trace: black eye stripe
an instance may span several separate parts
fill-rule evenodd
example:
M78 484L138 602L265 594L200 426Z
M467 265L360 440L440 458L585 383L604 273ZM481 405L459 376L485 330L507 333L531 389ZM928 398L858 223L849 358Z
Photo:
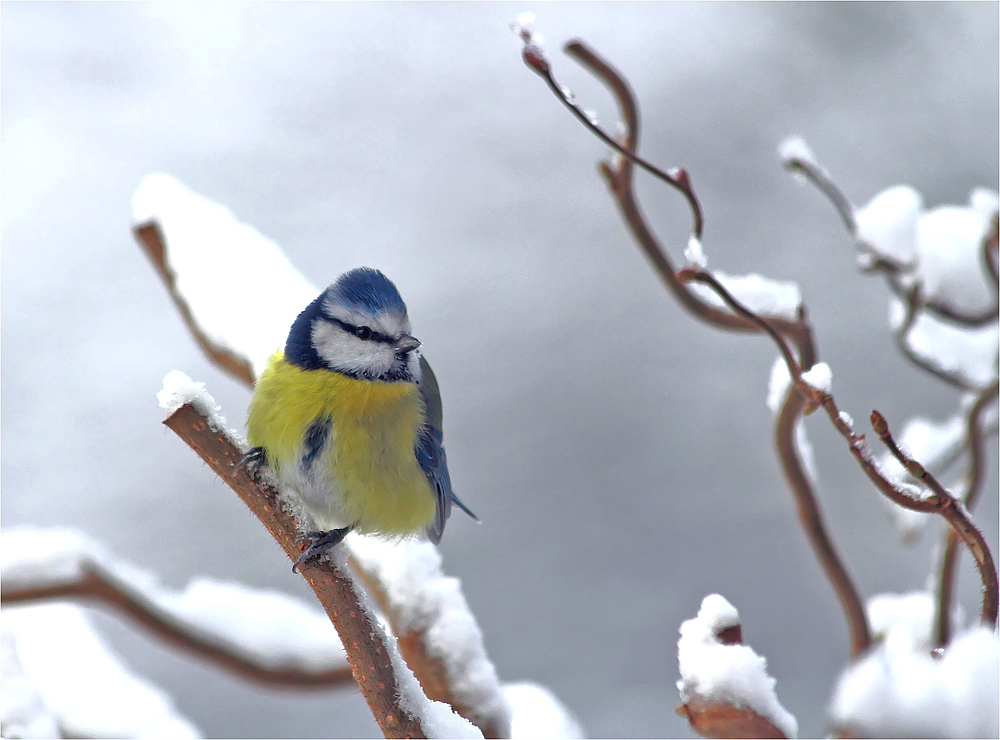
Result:
M340 327L345 331L354 335L363 340L370 341L374 341L387 344L392 344L395 340L391 337L375 331L367 327L359 327L332 317L327 317L330 322Z

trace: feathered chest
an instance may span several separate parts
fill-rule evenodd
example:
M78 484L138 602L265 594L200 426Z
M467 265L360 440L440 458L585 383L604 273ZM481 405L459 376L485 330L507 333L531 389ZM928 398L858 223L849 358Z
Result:
M287 362L282 352L276 352L258 381L249 410L247 425L250 444L266 448L271 465L285 466L299 463L312 444L317 454L321 446L336 466L356 470L359 474L384 468L415 465L414 446L424 418L423 404L416 383L360 380L327 370L303 370Z

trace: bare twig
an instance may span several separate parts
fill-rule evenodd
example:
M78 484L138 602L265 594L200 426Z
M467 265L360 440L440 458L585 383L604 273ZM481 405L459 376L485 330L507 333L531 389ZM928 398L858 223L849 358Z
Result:
M124 583L98 563L90 562L85 565L79 578L75 581L34 587L14 587L4 584L1 597L4 605L50 599L67 599L99 602L112 608L167 642L198 657L208 660L242 678L264 685L303 688L325 688L355 685L349 665L316 671L294 666L276 667L262 664L252 656L239 651L238 647L208 636L168 613Z
M983 599L981 617L983 623L995 628L997 624L999 593L996 568L991 554L982 534L972 522L968 510L961 500L955 498L919 463L908 456L899 448L892 436L885 419L878 411L872 411L871 419L873 428L893 455L907 470L912 477L919 480L933 493L921 503L933 505L933 509L947 520L958 537L965 543L976 562L983 584ZM909 498L911 503L900 503L918 511Z
M969 468L966 478L966 486L963 501L967 509L971 511L975 504L985 479L985 469L986 457L984 446L985 442L982 426L982 415L992 402L996 400L1000 385L997 380L992 385L982 391L969 410L966 420L966 447L970 453ZM958 538L954 528L949 528L946 533L944 545L942 549L941 570L937 585L938 595L934 629L934 641L937 646L942 647L948 643L951 634L950 619L958 552L957 547Z
M355 678L385 737L400 738L426 738L419 719L404 706L384 634L356 592L353 582L332 561L321 559L304 563L298 568L313 589L337 630L344 645ZM185 404L163 422L182 438L244 502L261 521L293 562L300 555L299 529L290 511L280 498L277 489L261 477L252 478L245 468L234 475L234 468L244 455L226 435L213 429L208 418L192 404Z
M977 563L984 589L982 612L982 621L993 626L997 624L998 598L997 572L990 551L982 535L972 522L967 510L961 501L953 497L918 462L907 456L899 449L891 435L884 417L874 410L871 417L873 428L892 453L904 466L910 474L930 489L932 495L921 498L917 498L900 489L885 477L875 464L862 435L856 435L837 407L832 395L815 388L802 380L802 371L793 358L779 333L773 329L767 332L780 348L794 382L794 386L810 405L824 408L834 426L849 443L850 449L864 471L880 491L899 505L916 511L937 513L944 517L969 549ZM682 277L706 283L729 305L743 315L753 314L750 310L740 304L719 282L703 271L688 269L681 272ZM757 315L756 322L769 323Z
M632 177L634 163L649 169L635 154L638 146L639 119L638 106L628 84L616 70L580 40L566 44L565 52L607 86L617 101L625 129L623 143L610 142L614 149L623 155L616 166L603 161L600 167L625 221L639 245L668 289L683 306L697 317L719 328L738 331L763 331L763 327L745 314L724 311L704 301L679 278L672 262L647 224L635 197ZM870 633L860 597L826 530L814 491L805 472L794 441L795 423L804 409L802 398L789 393L775 426L776 443L783 469L798 506L800 520L820 563L834 587L844 609L851 636L851 655L857 655L870 644ZM608 144L610 138L581 111L552 77L550 66L540 51L531 41L530 33L521 32L525 42L524 57L526 63L542 76L559 99L593 132ZM805 319L804 309L800 308L799 321L771 318L768 323L771 328L794 343L801 361L807 368L815 362L815 349L811 329ZM666 172L657 169L654 173L682 192L692 211L694 237L699 239L703 228L702 211L687 174L679 169Z

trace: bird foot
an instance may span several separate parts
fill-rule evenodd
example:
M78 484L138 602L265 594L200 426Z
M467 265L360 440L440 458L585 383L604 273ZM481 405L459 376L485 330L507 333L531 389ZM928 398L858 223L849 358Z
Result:
M266 450L262 447L252 447L240 461L234 466L233 471L234 475L247 466L248 473L252 474L262 466L267 464L266 455Z
M311 544L298 558L292 567L292 572L296 573L299 566L305 562L316 557L342 542L345 537L351 529L351 527L331 530L323 532L315 531L303 533L302 537L310 540Z

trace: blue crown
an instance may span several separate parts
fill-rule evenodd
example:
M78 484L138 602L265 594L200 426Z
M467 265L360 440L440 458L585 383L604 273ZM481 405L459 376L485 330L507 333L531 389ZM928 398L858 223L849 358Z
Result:
M380 271L365 266L351 270L343 275L327 289L326 296L331 302L340 303L348 307L374 314L386 312L394 312L406 315L406 307L395 285Z

